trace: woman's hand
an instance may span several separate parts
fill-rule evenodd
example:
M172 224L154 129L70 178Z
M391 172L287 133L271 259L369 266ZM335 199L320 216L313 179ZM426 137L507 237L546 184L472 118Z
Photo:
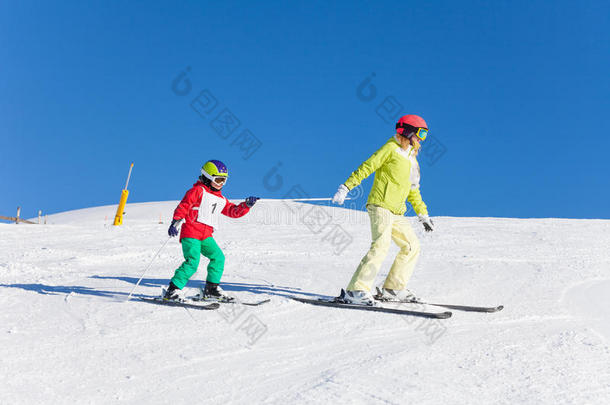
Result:
M349 189L343 184L341 184L338 189L331 201L336 204L341 205L343 204L346 197L349 191Z
M423 225L426 232L428 232L433 231L434 227L434 225L432 221L429 217L428 215L418 215L418 217L420 221Z

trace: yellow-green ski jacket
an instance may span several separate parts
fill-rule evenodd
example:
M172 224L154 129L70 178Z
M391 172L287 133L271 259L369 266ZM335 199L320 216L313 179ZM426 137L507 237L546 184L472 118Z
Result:
M354 171L344 184L350 191L375 171L374 183L368 198L367 203L385 208L398 215L403 215L406 211L405 199L411 204L418 215L428 215L427 207L422 199L419 188L419 181L420 177L418 161L411 147L406 150L402 149L397 139L393 136L377 151Z

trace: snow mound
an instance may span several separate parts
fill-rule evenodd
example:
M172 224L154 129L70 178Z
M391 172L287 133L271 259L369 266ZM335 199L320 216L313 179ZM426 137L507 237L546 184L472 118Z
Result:
M287 298L291 295L307 296L334 295L346 285L371 241L366 212L280 201L260 201L245 218L224 220L214 236L227 256L223 288L245 301L271 298L271 302L259 307L225 306L216 311L197 311L151 305L137 300L124 301L157 252L161 249L134 295L157 295L183 259L177 239L167 240L167 226L177 201L127 204L123 227L110 226L117 206L97 207L51 215L47 225L0 224L0 359L0 403L167 403L201 402L212 403L460 403L605 403L610 396L610 352L608 347L610 316L610 220L590 220L462 218L435 217L436 231L425 235L415 219L412 223L422 243L422 254L409 287L429 300L480 305L505 305L504 311L495 314L457 313L443 321L310 306ZM205 258L187 287L193 292L205 278ZM396 252L393 248L377 279L381 283Z

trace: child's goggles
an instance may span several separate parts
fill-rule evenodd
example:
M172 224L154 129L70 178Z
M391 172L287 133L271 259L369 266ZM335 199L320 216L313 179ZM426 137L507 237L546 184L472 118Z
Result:
M213 176L212 178L214 183L221 185L225 183L227 179L227 177L225 176Z

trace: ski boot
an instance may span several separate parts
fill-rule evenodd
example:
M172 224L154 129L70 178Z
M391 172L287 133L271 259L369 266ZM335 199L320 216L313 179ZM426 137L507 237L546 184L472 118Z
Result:
M206 281L205 287L200 287L200 291L198 295L197 294L197 299L205 301L228 302L232 302L236 299L228 295L223 290L218 283L214 283Z
M377 304L374 298L369 291L357 290L359 291L346 291L342 289L340 296L336 298L336 301L349 304L369 306L376 306Z
M184 301L183 293L181 289L180 289L175 285L171 281L167 289L163 288L162 291L162 297L164 301L180 301L178 302Z
M417 303L422 301L409 290L407 288L400 290L395 290L384 288L376 288L377 293L373 298L379 301L395 302L408 303Z

